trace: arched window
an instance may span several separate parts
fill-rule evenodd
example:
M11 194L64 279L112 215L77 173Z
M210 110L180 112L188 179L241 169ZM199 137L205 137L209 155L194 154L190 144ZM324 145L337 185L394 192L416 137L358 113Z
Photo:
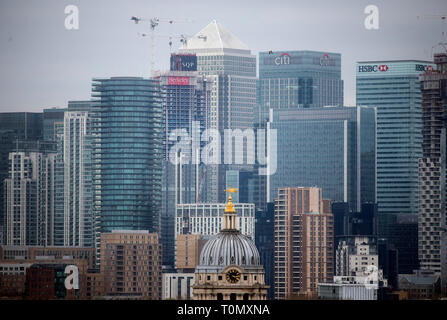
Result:
M235 293L231 293L230 296L230 300L236 300L236 294Z
M243 296L243 300L249 300L249 294L247 293L246 292Z
M223 294L222 293L218 293L217 296L217 300L223 300Z

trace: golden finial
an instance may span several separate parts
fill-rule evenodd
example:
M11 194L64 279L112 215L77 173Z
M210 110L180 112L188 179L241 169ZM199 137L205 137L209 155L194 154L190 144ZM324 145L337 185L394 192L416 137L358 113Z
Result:
M225 191L229 193L228 202L227 204L224 212L227 213L234 213L236 212L233 205L232 200L231 193L239 192L237 188L231 188L231 185L229 185L229 188L224 190Z

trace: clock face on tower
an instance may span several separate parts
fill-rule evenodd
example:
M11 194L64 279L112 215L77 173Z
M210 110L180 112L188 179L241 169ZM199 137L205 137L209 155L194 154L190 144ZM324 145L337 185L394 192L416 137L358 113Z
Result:
M239 271L235 269L230 269L226 274L226 280L231 283L237 283L240 279L241 275Z

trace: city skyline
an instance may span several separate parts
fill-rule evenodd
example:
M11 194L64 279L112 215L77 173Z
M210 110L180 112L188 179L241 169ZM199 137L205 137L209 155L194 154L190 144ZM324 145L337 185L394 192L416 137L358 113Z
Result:
M66 106L68 100L84 100L90 97L90 80L95 77L126 76L149 76L150 62L150 42L148 38L142 38L138 35L149 30L149 24L144 21L137 25L130 21L130 16L174 18L180 23L160 23L156 33L164 36L155 38L155 67L161 71L169 70L169 53L178 51L180 44L178 36L182 34L191 36L215 19L245 43L256 57L260 51L311 50L341 53L345 96L344 105L355 105L355 69L357 61L390 59L394 60L409 59L432 60L433 46L443 40L441 34L447 27L445 21L432 17L445 5L440 1L420 2L409 7L402 1L392 2L374 1L379 10L379 30L367 30L363 24L367 15L364 11L369 2L363 1L347 1L343 6L328 2L321 5L292 1L283 2L280 6L264 2L260 5L251 1L236 4L240 9L235 15L231 3L214 3L207 8L203 2L187 3L148 3L143 1L134 1L127 3L97 1L86 3L79 1L48 1L8 2L0 3L0 41L4 49L0 56L0 65L4 71L0 79L0 93L4 97L0 108L0 112L15 111L40 111L44 108ZM68 5L76 5L79 9L79 30L66 30L64 24L65 17L64 8ZM173 36L171 52L168 45L169 35ZM28 93L22 96L17 93L25 88Z
M447 0L428 0L424 2L346 0L341 4L324 0L317 3L287 0L273 3L229 0L225 2L171 2L99 0L16 0L0 0L0 180L0 300L293 300L447 300L447 9ZM186 302L176 315L189 315Z

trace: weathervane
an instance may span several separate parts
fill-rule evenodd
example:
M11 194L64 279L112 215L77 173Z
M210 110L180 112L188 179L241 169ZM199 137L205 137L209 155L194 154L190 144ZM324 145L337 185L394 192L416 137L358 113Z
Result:
M239 192L237 188L231 188L231 185L229 185L229 188L224 190L224 191L229 193L228 203L227 204L225 209L225 213L235 213L235 210L232 201L231 193Z
M238 190L237 188L231 188L231 185L229 185L229 188L224 190L224 191L229 193L229 197L231 197L231 193L235 193L239 191Z

